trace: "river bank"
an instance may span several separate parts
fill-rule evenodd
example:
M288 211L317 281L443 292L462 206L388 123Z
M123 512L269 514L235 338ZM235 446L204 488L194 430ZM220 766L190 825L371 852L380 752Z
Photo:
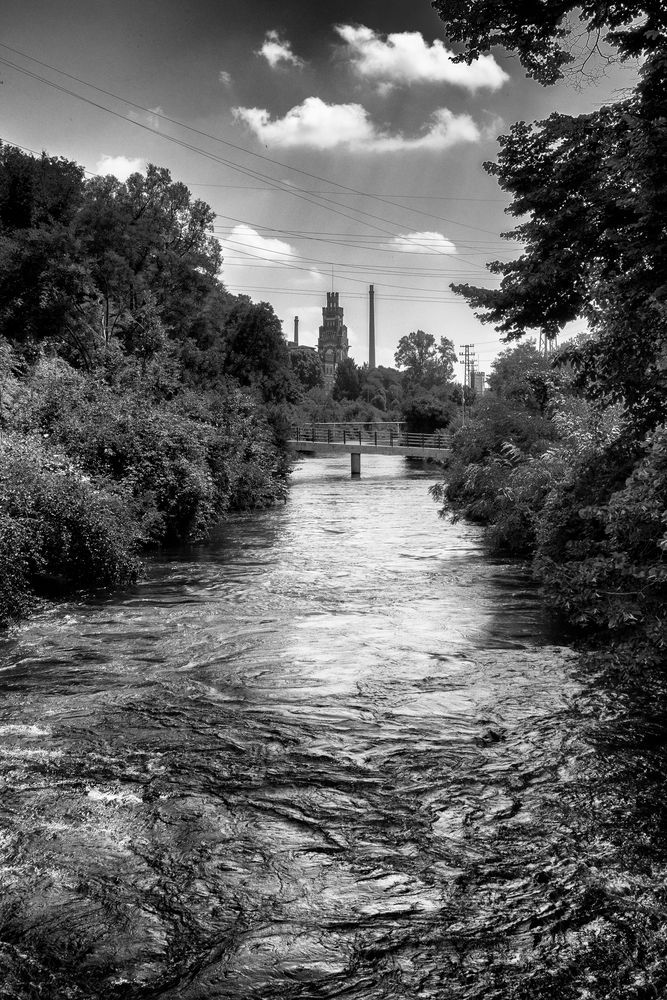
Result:
M27 1000L48 995L68 998L219 997L498 998L643 997L662 984L660 904L666 866L655 816L662 753L651 705L587 675L519 565L488 557L479 527L444 524L424 499L434 474L390 458L370 460L360 481L351 481L345 458L300 463L286 506L233 519L207 548L174 550L153 559L146 579L124 594L69 604L43 613L2 644L0 733L2 776L2 999Z

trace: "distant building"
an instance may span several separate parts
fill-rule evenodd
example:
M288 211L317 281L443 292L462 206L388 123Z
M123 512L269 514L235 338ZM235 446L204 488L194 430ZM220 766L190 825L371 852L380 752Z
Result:
M294 323L294 340L287 340L287 346L290 351L311 351L318 353L324 380L324 388L330 392L333 387L336 371L340 362L348 357L349 346L346 327L343 322L343 309L339 304L339 293L330 291L327 295L327 305L322 308L323 323L319 328L317 348L299 344L299 319L295 316Z
M343 309L339 304L339 292L328 292L327 297L327 304L322 310L323 322L319 329L318 344L318 352L322 363L325 389L330 391L333 387L336 370L340 362L348 357L349 346L346 327L343 322Z
M476 393L481 394L485 391L486 385L486 377L484 372L479 372L473 369L470 371L470 386L474 389Z

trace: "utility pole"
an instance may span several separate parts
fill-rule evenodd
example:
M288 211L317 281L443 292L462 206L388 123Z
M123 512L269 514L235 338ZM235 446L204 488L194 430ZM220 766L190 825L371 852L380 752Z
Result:
M465 399L465 390L470 380L470 375L471 371L474 366L474 344L464 344L459 352L459 358L463 359L464 369L464 375L462 395L462 427L465 427L466 406Z

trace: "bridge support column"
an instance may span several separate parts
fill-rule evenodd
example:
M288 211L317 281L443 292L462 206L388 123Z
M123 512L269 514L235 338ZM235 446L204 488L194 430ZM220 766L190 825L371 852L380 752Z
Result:
M361 472L361 452L351 452L351 476L360 476Z

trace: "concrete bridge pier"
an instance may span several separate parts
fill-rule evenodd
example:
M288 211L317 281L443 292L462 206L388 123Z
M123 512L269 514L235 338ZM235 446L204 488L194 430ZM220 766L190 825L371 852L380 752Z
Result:
M353 477L360 476L361 472L361 452L351 452L351 474Z

